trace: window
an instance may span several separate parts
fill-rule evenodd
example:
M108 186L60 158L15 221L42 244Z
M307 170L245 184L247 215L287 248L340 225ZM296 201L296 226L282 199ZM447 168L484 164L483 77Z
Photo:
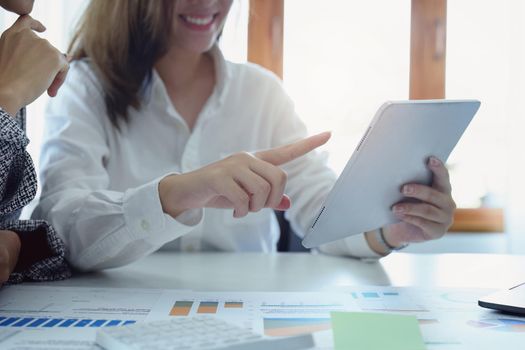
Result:
M421 27L410 28L410 10L425 8L414 17L420 21L424 16L448 13L436 21L436 36L442 35L442 40L431 38L442 52L447 51L447 98L477 98L483 101L483 107L448 161L453 187L453 194L459 207L502 207L506 180L506 155L509 150L504 138L506 127L505 116L498 118L505 109L505 99L509 98L508 91L498 90L503 86L507 86L505 64L510 59L508 45L510 38L517 37L517 30L509 31L510 23L520 23L508 17L522 10L518 1L509 0L500 4L479 4L473 1L448 3L447 1L433 2L422 0L382 2L379 11L376 3L372 4L337 1L325 2L322 7L317 1L286 0L284 19L284 83L295 102L297 110L312 132L333 128L334 136L327 148L331 155L329 163L336 171L340 172L368 122L379 105L386 99L407 99L410 34L420 34ZM456 220L462 230L501 230L503 217L501 209L489 209L480 210L458 210ZM412 57L413 62L429 57ZM498 82L491 86L486 81ZM258 5L258 0L252 0L252 4ZM447 15L450 29L446 28ZM442 98L441 94L429 97Z
M512 28L511 9L510 5L514 0L494 2L483 2L472 0L448 1L446 96L453 99L473 98L480 99L482 103L481 107L450 160L451 172L455 198L461 207L477 207L481 205L496 207L502 207L504 194L506 190L507 160L505 155L509 153L507 149L506 136L507 118L510 114L508 103L512 88L509 80L511 72L509 64L512 58L512 35L516 35ZM515 66L511 69L520 69Z
M383 1L379 12L377 2L347 1L285 0L284 22L284 84L295 103L297 112L306 123L311 133L327 130L333 130L332 138L325 148L330 153L329 164L337 173L341 172L377 109L386 100L407 99L409 87L410 39L410 1Z

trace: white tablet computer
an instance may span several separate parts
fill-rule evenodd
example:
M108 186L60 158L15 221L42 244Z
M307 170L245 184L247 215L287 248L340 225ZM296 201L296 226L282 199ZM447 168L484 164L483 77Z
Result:
M432 176L426 164L429 157L433 155L445 162L480 106L480 102L475 100L454 101L450 100L416 100L410 101L387 102L379 109L340 176L314 219L302 243L305 247L309 248L381 227L400 221L392 214L391 207L403 199L400 189L404 184L413 182L430 185Z

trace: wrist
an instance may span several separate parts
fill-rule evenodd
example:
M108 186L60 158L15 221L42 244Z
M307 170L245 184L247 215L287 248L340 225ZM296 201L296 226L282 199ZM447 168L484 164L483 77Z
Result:
M400 240L390 231L386 228L380 228L373 231L366 232L365 237L371 249L376 253L380 255L385 256L389 254L394 251L397 251L406 247L409 244Z
M12 117L15 117L18 112L22 107L22 105L19 100L16 93L14 92L12 88L8 87L4 87L0 89L0 107Z
M383 256L385 256L392 252L392 250L388 248L388 246L379 240L377 236L378 230L373 230L375 231L369 231L365 233L365 238L370 248L371 249L377 254Z
M409 243L405 241L404 241L398 237L399 236L395 234L387 227L382 228L382 236L386 244L393 250L394 250L400 249L404 247Z
M182 202L181 193L177 190L182 187L180 183L180 175L168 175L161 180L158 187L160 200L163 212L169 215L174 218L178 216L188 208L178 208L178 204Z

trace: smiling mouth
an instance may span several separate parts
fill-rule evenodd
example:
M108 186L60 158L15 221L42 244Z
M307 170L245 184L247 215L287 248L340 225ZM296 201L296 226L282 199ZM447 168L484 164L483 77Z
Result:
M209 26L215 19L218 15L218 13L216 13L216 14L204 16L192 15L179 15L180 18L185 22L189 24L194 26L205 27Z

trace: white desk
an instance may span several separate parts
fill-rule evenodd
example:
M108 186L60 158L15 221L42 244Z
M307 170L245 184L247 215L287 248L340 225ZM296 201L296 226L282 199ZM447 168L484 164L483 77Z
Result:
M51 285L182 289L205 290L272 291L320 291L346 285L378 285L435 287L464 287L505 288L525 281L525 256L474 254L453 254L425 255L401 253L395 253L377 262L364 262L352 259L302 253L272 254L244 253L196 253L186 254L167 252L159 252L130 265L120 268L94 273L77 275L69 280L50 283Z
M427 255L400 253L393 254L379 261L365 262L347 258L295 253L281 254L235 253L199 253L185 254L169 252L158 252L142 260L125 267L89 274L77 274L70 280L47 283L39 283L39 285L87 287L151 288L158 289L188 289L199 291L340 291L342 286L377 285L390 286L485 288L503 288L515 285L525 280L525 256L492 255L480 254L459 254ZM504 347L506 349L521 349L521 334L506 334L502 332L496 343L505 345L518 344ZM321 339L332 333L320 332L321 341L317 344L329 344L332 340ZM482 342L486 349L492 349L492 343L487 346L485 338ZM479 349L478 345L468 348ZM70 337L72 333L62 333Z

